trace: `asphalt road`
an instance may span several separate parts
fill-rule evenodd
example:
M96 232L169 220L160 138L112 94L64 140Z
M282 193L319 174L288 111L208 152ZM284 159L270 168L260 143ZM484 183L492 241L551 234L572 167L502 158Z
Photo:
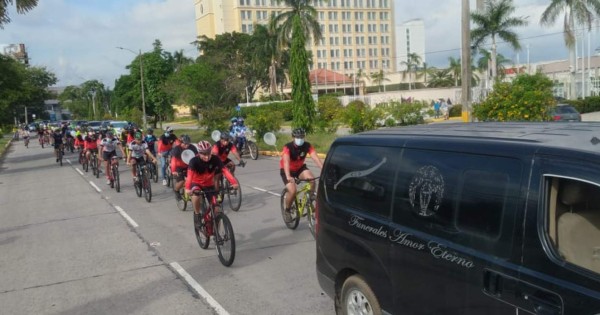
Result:
M316 279L314 241L303 220L296 231L288 230L282 222L279 207L279 194L283 185L278 173L278 162L276 158L262 156L256 161L246 159L248 165L235 171L243 190L242 209L238 212L228 212L235 231L237 250L235 262L228 268L220 264L213 244L205 251L199 247L194 236L191 210L183 212L177 209L171 190L157 183L152 186L154 195L151 204L135 195L129 167L121 165L122 192L117 193L106 185L103 177L97 179L90 173L82 172L74 154L67 154L68 161L62 167L55 163L51 149L40 147L33 138L28 149L20 142L14 142L0 168L0 274L0 303L3 314L333 314L333 301L321 292Z

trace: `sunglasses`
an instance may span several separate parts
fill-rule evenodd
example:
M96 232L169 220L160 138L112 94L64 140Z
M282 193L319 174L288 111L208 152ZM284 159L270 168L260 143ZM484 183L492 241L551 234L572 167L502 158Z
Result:
M209 152L199 152L199 155L205 156L209 156L212 154Z

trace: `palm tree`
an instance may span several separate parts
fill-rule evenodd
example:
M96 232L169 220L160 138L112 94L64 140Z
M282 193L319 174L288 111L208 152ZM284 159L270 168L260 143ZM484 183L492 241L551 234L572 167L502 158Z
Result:
M478 59L477 64L477 69L480 71L489 75L489 71L491 70L491 51L481 49L479 54L483 55ZM504 65L512 62L513 61L505 57L501 54L497 54L496 59L496 69L499 74L500 72L500 77L502 80L505 76L505 72L506 68Z
M428 78L432 76L437 70L437 68L435 67L430 66L425 62L423 62L421 67L417 69L417 73L416 78L423 77L424 79L424 83L427 87L428 83Z
M451 74L454 79L454 86L458 86L460 81L462 68L461 65L461 60L458 58L448 57L449 63L449 69Z
M454 82L454 79L450 69L442 69L431 73L431 76L429 82L428 87L449 87L453 86Z
M576 63L575 46L576 41L575 34L575 28L576 24L585 24L590 30L592 21L595 16L600 15L600 0L552 0L550 4L542 14L540 24L548 26L554 24L559 14L564 13L564 37L565 43L569 51L569 57L571 69L571 90L568 96L573 97L575 92L575 67Z
M378 87L379 92L381 92L381 88L384 81L391 81L387 78L386 78L384 73L382 69L378 72L372 73L370 77L371 77L371 79Z
M278 0L278 3L284 2L292 10L286 11L275 17L274 21L275 25L280 25L279 36L280 42L285 43L291 43L290 56L290 75L292 87L293 115L293 120L292 125L295 127L303 127L308 132L312 131L312 124L316 113L314 103L311 94L311 88L309 79L308 62L308 54L306 50L306 40L312 36L316 44L322 37L322 33L317 18L317 10L311 5L313 0Z
M414 72L421 63L421 58L418 54L414 53L409 53L406 61L403 61L400 63L406 67L406 69L403 73L403 79L408 72L409 78L409 90L411 90L411 72Z
M496 58L497 52L496 39L499 38L508 43L514 49L518 51L521 47L519 43L518 36L511 28L520 26L524 26L528 23L524 17L512 17L511 14L516 10L511 0L486 0L483 12L476 12L471 14L472 20L478 26L471 31L471 36L472 42L475 47L480 47L489 37L491 40L491 46L492 80L496 79L497 73Z
M275 14L271 14L269 23L266 25L259 24L255 26L254 36L257 36L262 42L259 54L256 58L265 58L269 60L268 76L269 76L268 86L271 96L277 95L277 73L278 68L281 68L282 59L285 51L287 50L287 46L282 44L279 40L280 27L276 24L276 18Z
M172 55L173 67L175 72L179 71L183 66L188 65L193 63L193 60L190 58L185 56L183 52L183 49L179 49L181 50L175 51Z
M0 0L0 28L3 28L3 26L11 21L8 15L8 6L14 2L17 10L17 14L24 14L32 9L37 6L39 0Z

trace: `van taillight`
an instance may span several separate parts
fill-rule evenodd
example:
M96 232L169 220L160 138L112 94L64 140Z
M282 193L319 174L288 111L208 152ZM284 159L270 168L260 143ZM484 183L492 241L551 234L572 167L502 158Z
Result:
M553 115L553 120L555 121L559 121L561 117L559 115L555 115L554 117Z

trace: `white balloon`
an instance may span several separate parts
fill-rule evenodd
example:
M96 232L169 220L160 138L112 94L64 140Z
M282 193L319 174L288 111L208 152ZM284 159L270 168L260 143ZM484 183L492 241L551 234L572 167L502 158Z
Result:
M76 136L76 132L74 131L70 131L71 136L74 138Z
M276 143L276 138L275 134L271 132L268 132L264 134L263 139L266 144L274 146Z
M187 149L183 151L181 155L181 158L184 163L189 164L190 160L195 156L194 152L191 150Z
M216 142L220 140L221 132L218 130L213 130L211 134L211 138Z

